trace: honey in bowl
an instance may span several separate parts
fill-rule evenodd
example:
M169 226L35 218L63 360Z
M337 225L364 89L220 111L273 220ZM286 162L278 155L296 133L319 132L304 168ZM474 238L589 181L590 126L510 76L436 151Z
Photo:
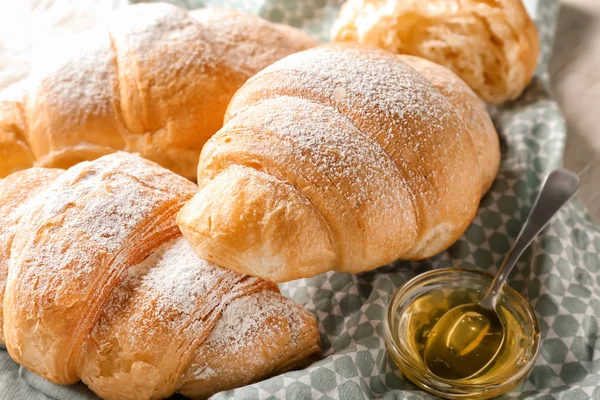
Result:
M478 304L472 303L466 303L452 308L438 319L428 335L423 358L428 369L437 376L448 379L461 379L470 378L481 374L494 360L502 348L504 337L505 325L499 314L494 311L483 308Z
M433 290L416 299L407 309L405 313L398 323L406 326L406 332L409 349L423 362L424 358L425 347L438 320L451 309L460 305L475 303L482 294L473 289L461 288L441 289ZM461 350L463 362L462 367L470 369L472 363L478 363L480 358L484 358L483 363L488 364L484 369L469 379L477 379L486 380L489 375L494 375L498 369L503 369L515 365L525 350L521 344L528 342L527 334L518 322L504 306L499 305L498 310L505 331L500 333L505 335L506 339L497 354L495 349L486 352L485 343L481 343L481 338L473 338L463 337L464 342L454 345ZM441 374L436 374L436 370L430 371L439 376L451 375L446 379L458 379L472 374L466 374L459 369ZM468 321L475 324L480 321ZM468 348L477 346L472 350ZM457 368L461 368L460 362ZM492 353L492 358L488 356Z
M470 398L481 399L497 396L515 387L533 365L539 346L539 329L534 315L528 303L516 292L507 286L503 291L496 308L502 323L504 339L496 354L490 357L485 347L486 342L476 337L465 337L465 343L456 344L459 353L463 351L464 363L457 363L470 370L478 357L491 358L483 361L485 367L473 375L462 370L446 371L438 377L425 363L424 358L426 345L432 334L432 330L441 317L455 307L466 304L476 304L483 296L491 281L491 276L479 272L456 269L444 269L431 271L416 277L401 288L391 301L386 320L386 345L391 356L405 376L421 387L437 395L448 398Z

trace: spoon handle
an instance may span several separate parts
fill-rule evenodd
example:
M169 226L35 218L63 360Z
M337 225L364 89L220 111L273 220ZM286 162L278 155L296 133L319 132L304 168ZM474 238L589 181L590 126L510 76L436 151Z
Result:
M577 193L580 185L579 177L568 169L560 168L550 173L546 179L542 188L516 240L504 260L490 287L482 300L480 304L485 308L494 310L497 302L500 291L517 261L524 251L558 211Z

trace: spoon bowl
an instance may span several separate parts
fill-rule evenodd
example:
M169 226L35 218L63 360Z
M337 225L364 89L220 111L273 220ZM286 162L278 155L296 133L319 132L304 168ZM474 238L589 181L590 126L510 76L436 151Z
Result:
M500 350L504 340L504 327L497 313L484 308L477 304L464 304L450 310L441 317L430 333L425 349L424 355L429 370L436 375L445 379L467 379L473 377L483 371L493 361Z

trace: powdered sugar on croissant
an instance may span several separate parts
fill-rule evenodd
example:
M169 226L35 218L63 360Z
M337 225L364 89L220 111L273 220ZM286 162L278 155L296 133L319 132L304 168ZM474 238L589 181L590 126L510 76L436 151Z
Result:
M276 281L282 281L315 275L332 269L354 273L369 270L401 258L418 259L429 257L447 248L463 233L475 214L479 202L497 172L499 150L496 134L482 104L468 97L472 92L464 85L453 85L459 90L467 90L466 97L445 95L423 75L391 53L365 46L340 44L322 46L286 57L255 75L236 93L229 106L224 127L207 142L201 154L198 171L199 193L179 212L178 225L200 256L237 271ZM439 77L450 87L456 76L451 74ZM473 115L486 124L466 123ZM475 131L483 125L486 131Z
M67 384L82 380L102 398L148 399L168 397L177 391L193 397L205 396L260 379L268 375L309 362L319 351L316 321L307 310L280 295L276 286L261 280L236 273L200 259L181 235L175 223L175 213L197 190L194 184L154 163L127 153L119 152L71 167L68 171L35 169L18 172L0 182L0 220L4 229L0 232L0 272L8 273L3 309L5 342L11 357L27 368L57 383ZM242 335L219 342L228 326L219 320L238 318L251 327ZM33 183L29 198L25 195L27 188L14 183L27 178ZM243 311L235 305L244 301L248 306ZM22 199L23 206L13 206Z
M199 153L205 141L221 127L227 104L236 90L251 76L269 64L291 53L311 47L316 44L308 35L297 29L269 22L259 17L233 10L203 9L190 12L169 4L139 4L120 8L114 13L108 26L78 34L41 52L34 60L32 74L24 85L25 96L0 96L0 177L32 165L63 168L119 150L136 152L190 179L194 179Z

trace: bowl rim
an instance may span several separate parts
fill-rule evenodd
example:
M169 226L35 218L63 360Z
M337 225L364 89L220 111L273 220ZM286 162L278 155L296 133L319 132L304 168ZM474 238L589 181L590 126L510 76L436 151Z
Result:
M530 303L517 291L508 285L504 286L503 291L507 289L511 291L511 295L516 295L532 323L534 332L534 344L531 357L514 373L501 383L462 383L452 380L442 378L430 373L423 374L421 370L415 369L404 359L401 347L392 333L392 326L391 322L394 317L394 312L399 306L399 299L403 296L421 280L425 280L433 276L448 273L456 273L478 275L492 280L493 276L488 272L472 269L455 267L433 269L414 276L395 291L388 303L384 321L384 339L388 351L394 354L393 359L404 376L425 390L440 396L456 398L465 398L473 396L477 392L483 394L492 390L495 392L502 388L508 387L507 390L515 386L534 366L541 347L541 333L536 315ZM454 389L458 391L447 392L443 390Z

